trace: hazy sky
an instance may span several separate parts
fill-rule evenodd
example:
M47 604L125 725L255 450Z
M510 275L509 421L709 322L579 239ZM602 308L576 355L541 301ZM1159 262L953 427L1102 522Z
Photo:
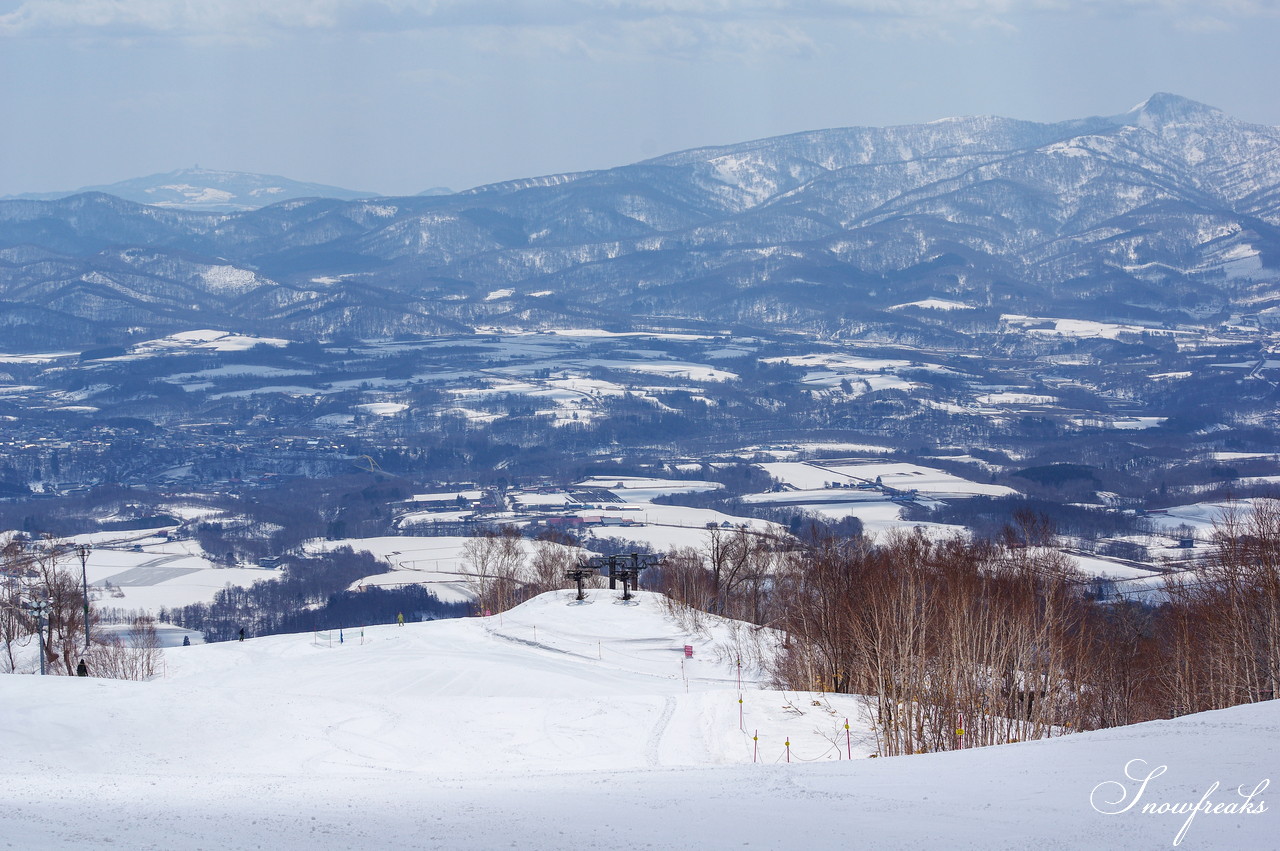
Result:
M260 172L390 194L411 194L439 184L457 189L514 177L618 165L679 149L834 126L915 123L952 115L984 113L1046 121L1122 112L1156 91L1170 91L1208 103L1248 121L1280 125L1280 0L416 0L0 0L1 194L75 188L191 166Z

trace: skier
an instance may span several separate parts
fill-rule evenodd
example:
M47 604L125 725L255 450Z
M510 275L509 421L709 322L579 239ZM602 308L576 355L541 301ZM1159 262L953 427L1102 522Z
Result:
M238 635L239 635L239 642L243 642L245 639L246 632L244 627L240 627Z
M87 677L89 673L87 664L85 660L81 657L76 669L76 675L79 677Z
M405 619L402 612L397 614L397 624L402 627L405 623Z

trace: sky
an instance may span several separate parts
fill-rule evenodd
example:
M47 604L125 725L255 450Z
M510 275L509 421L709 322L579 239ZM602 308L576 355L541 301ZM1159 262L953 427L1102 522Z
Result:
M1280 0L0 0L0 194L66 190L194 166L271 174L390 195L413 194L439 185L457 189L506 179L621 165L672 151L828 127L917 123L955 115L992 114L1044 122L1120 113L1160 90L1211 104L1242 120L1280 126Z

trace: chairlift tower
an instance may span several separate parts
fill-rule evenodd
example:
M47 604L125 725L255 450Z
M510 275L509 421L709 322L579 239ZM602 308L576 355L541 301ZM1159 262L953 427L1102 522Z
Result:
M598 571L607 570L610 589L616 589L616 582L621 579L623 586L623 600L632 600L631 590L638 590L639 575L642 571L659 564L659 555L631 553L627 555L594 556L587 560L587 565Z
M585 599L584 580L589 577L596 575L596 568L582 565L570 569L566 573L566 577L576 582L577 588L577 593L576 600L581 601Z

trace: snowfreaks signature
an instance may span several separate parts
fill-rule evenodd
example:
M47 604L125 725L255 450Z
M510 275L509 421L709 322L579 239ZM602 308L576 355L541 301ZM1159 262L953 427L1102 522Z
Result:
M1268 811L1264 801L1254 799L1269 787L1270 779L1263 779L1249 791L1242 785L1234 790L1238 798L1215 803L1212 797L1222 784L1215 780L1196 802L1187 801L1174 803L1149 800L1141 806L1139 813L1161 815L1171 814L1188 816L1173 840L1174 847L1181 843L1196 816L1201 813L1212 815L1256 815ZM1132 789L1125 781L1113 780L1100 783L1090 793L1090 804L1097 812L1108 815L1119 815L1133 810L1143 798L1151 781L1167 772L1167 766L1162 765L1148 770L1146 760L1133 759L1124 766L1124 776L1136 786Z

